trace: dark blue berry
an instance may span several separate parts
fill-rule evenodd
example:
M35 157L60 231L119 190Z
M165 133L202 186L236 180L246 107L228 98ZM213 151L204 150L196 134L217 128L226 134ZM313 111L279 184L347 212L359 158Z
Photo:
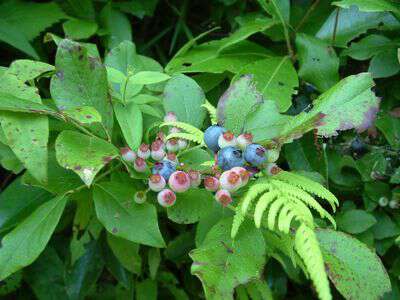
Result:
M222 148L218 153L217 159L218 161L218 166L224 171L232 169L234 167L242 167L245 163L245 161L242 155L242 151L239 149L235 147L230 146L228 147Z
M209 127L208 127L204 133L204 141L205 143L209 149L215 152L219 151L220 148L218 144L218 139L220 135L227 131L226 130L226 129L218 125L213 125Z
M172 162L168 160L164 160L161 162L157 162L155 163L153 168L152 169L152 174L158 174L162 176L166 181L168 180L172 173L176 171L176 165Z
M264 163L267 159L265 155L266 153L266 149L260 145L258 144L251 144L246 147L246 148L244 152L244 159L249 163L254 166L259 166Z

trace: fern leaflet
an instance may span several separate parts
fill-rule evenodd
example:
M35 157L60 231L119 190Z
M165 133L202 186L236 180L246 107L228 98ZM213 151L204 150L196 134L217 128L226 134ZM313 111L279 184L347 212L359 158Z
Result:
M181 122L165 122L161 124L160 123L160 127L169 126L176 127L181 129L185 131L184 133L178 132L180 133L173 133L169 134L166 138L168 139L175 138L180 138L195 142L199 144L203 144L204 135L202 131L199 129L187 123Z
M201 105L203 107L207 110L210 117L211 123L214 124L212 125L217 124L217 116L216 109L211 103L206 100L205 104Z

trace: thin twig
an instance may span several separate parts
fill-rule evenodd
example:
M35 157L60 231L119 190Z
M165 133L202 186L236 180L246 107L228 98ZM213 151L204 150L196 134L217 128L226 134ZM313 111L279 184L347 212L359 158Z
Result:
M339 15L340 11L340 7L338 7L337 10L335 17L335 21L334 28L332 36L332 43L331 41L332 46L334 45L336 38L337 29L338 25Z

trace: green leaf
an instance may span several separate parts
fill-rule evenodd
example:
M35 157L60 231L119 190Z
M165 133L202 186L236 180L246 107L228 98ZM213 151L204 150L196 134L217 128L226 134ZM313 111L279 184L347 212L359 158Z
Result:
M380 116L379 116L375 122L376 126L385 137L388 143L395 149L400 149L400 119L394 117L387 114L384 115Z
M205 97L204 93L198 84L194 80L187 76L181 74L171 78L167 83L164 90L164 100L163 104L166 112L173 112L176 114L178 121L188 123L198 128L202 127L206 115L206 111L202 106L205 102Z
M198 222L202 218L206 216L213 211L213 206L214 198L213 194L205 190L201 189L192 189L188 191L177 196L177 200L175 204L167 209L168 218L174 222L181 224L190 224Z
M202 149L195 149L191 150L187 150L189 151L180 154L178 158L180 162L184 163L186 167L196 170L200 170L205 167L201 165L206 162L208 162L214 160L214 159L210 154L210 153Z
M377 222L374 216L368 213L363 210L355 209L351 209L353 210L348 210L343 213L337 216L336 220L338 228L346 232L353 234L358 234L363 232L367 230L373 226Z
M63 196L59 196L41 205L28 217L2 239L2 246L0 249L0 281L18 270L32 263L40 254L44 249L50 238L62 214L67 198Z
M202 282L205 293L207 299L233 299L233 291L236 286L243 284L260 277L265 261L265 243L261 232L249 221L244 222L239 232L234 241L230 237L230 230L232 222L232 218L225 218L215 225L209 232L201 245L190 253L193 263L191 269L192 274L197 275Z
M89 187L97 173L109 162L118 155L117 149L111 144L99 138L90 136L74 131L65 130L57 138L55 145L57 161L63 167L73 171L78 174L84 183Z
M386 0L340 0L342 1L338 1L331 3L334 5L344 8L348 8L353 5L358 6L358 7L360 11L371 12L393 12L398 18L400 15L400 9L398 5L393 2Z
M16 91L13 95L6 91L0 90L0 110L3 110L17 112L35 113L46 114L56 114L56 112L49 107L38 102L34 102L25 98L27 97L21 98L14 95L18 93Z
M16 178L0 195L0 232L8 230L16 225L29 215L34 210L40 205L51 198L51 194L42 189L25 185L21 183L21 178Z
M296 34L296 45L298 53L298 57L300 66L299 72L299 76L306 81L314 85L319 91L323 92L327 90L339 81L339 59L336 54L334 49L327 43L317 38L312 37L305 34Z
M372 229L374 236L375 239L380 240L395 237L400 234L400 226L395 223L388 215L382 212L376 212L375 215L377 222Z
M99 122L101 122L101 116L97 110L92 107L88 106L83 106L81 107L76 107L62 111L63 115L76 121L80 124L89 124Z
M251 75L242 76L242 77L233 83L231 85L227 91L223 94L219 100L217 110L218 122L236 135L242 133L244 127L249 114L254 111L263 102L262 96L253 84Z
M134 103L130 103L125 105L119 103L115 103L114 108L115 114L122 131L122 133L126 142L131 149L136 150L140 145L142 141L143 131L143 119L141 111L138 105Z
M368 72L370 72L374 78L384 78L392 76L397 74L400 70L400 65L397 54L397 48L392 48L394 49L387 50L379 53L375 56L371 60Z
M170 79L170 76L166 74L160 72L148 71L142 71L135 74L130 77L129 82L133 84L139 84L144 85L157 83Z
M110 49L115 47L119 44L124 41L132 41L132 33L131 24L129 20L126 15L119 11L115 9L113 9L111 3L107 3L104 7L100 13L100 19L103 27L108 34L106 38L107 48Z
M135 66L136 66L138 60L138 56L136 52L136 47L132 42L128 41L123 41L117 46L112 49L107 55L105 59L105 66L113 68L121 72L126 76L128 75L128 71L133 70L137 71Z
M326 266L327 274L335 286L346 299L381 299L385 293L391 291L391 286L388 274L387 274L383 265L378 256L365 245L349 235L331 230L325 229L318 229L317 234L323 254Z
M158 248L150 248L148 252L148 261L150 277L152 280L156 279L158 269L160 265L161 259L160 252Z
M116 257L120 262L127 270L131 272L139 275L141 272L141 265L142 259L139 253L139 244L137 244L109 233L107 233L107 238L108 244Z
M357 6L352 6L347 9L340 9L335 37L333 44L334 46L343 47L343 48L347 47L347 43L356 37L364 33L368 30L377 28L384 29L394 29L399 28L399 23L390 13L378 12L363 12L358 9ZM331 44L336 21L337 8L331 14L322 26L315 36L330 43ZM385 26L380 27L381 23Z
M104 183L95 187L94 192L94 199L97 216L100 221L110 233L133 242L147 245L155 247L166 247L158 227L157 216L156 210L154 206L148 203L136 204L134 200L135 190L133 187L129 187L123 184L115 183Z
M16 76L19 80L24 81L32 80L38 77L44 73L50 72L55 70L55 67L43 62L24 59L19 59L21 60L16 60L12 62L8 70L7 69L7 74L11 74Z
M157 300L157 282L150 279L146 279L146 280L136 283L136 295L135 299L140 300Z
M63 23L63 29L65 33L66 38L77 40L89 38L97 32L98 26L96 22L90 20L78 19L71 19Z
M257 89L264 97L266 99L275 101L280 111L285 111L290 107L292 95L296 92L295 90L298 86L298 79L296 71L290 61L289 57L285 56L286 57L273 57L260 60L257 61L244 66L236 75L233 79L235 82L240 76L249 74L253 76L253 81Z
M65 110L85 106L90 106L96 109L100 114L105 128L110 135L113 122L112 108L108 98L107 85L107 76L105 67L102 65L98 58L94 58L89 56L86 48L77 43L70 40L64 39L59 43L56 58L56 74L52 77L50 89L53 98L57 106L61 110ZM105 129L96 124L95 131L103 133Z

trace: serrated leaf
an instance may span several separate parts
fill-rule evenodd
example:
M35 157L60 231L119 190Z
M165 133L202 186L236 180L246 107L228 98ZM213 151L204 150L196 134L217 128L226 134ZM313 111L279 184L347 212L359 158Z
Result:
M32 263L40 254L44 249L50 238L62 214L67 198L63 196L59 196L41 205L28 217L2 239L2 246L0 249L0 280L2 280L18 270Z
M111 134L113 122L113 117L111 104L108 98L106 70L98 58L94 58L89 56L86 48L77 43L67 39L64 39L59 43L56 58L56 74L52 77L50 88L51 94L58 108L62 110L85 106L89 106L93 107L100 113L104 126L103 127L99 124L94 124L92 128L98 133L104 135L104 127Z
M142 141L143 129L143 119L141 111L138 105L132 102L125 105L118 103L114 103L114 108L115 114L122 131L122 133L126 142L131 149L136 150L140 145Z
M273 57L255 61L255 62L244 66L236 75L233 79L233 81L237 80L240 76L250 74L253 82L258 91L263 95L265 99L271 100L275 102L282 113L290 107L292 95L296 93L295 89L298 87L298 79L296 71L290 61L289 57L285 56L286 57Z
M317 235L324 259L328 276L339 291L346 299L381 299L385 293L391 291L391 286L388 274L378 256L365 245L349 235L331 230L325 229L317 229Z
M26 82L24 81L32 80L38 77L44 73L50 72L56 69L55 67L43 62L24 59L19 59L21 60L16 60L12 62L6 73L14 75L20 80Z
M206 111L202 106L205 102L205 97L204 93L198 84L194 80L187 76L181 74L173 77L165 84L163 104L166 112L173 112L176 114L178 121L188 123L198 128L202 127L206 115Z
M200 246L189 254L193 261L191 269L192 274L197 275L202 282L205 293L207 299L233 299L233 291L236 286L246 283L261 276L262 269L265 262L265 243L261 232L250 222L246 221L240 230L234 241L230 237L230 229L232 222L232 218L225 218L212 227Z
M327 90L339 81L339 59L336 54L334 49L326 42L308 35L302 34L298 34L296 37L296 45L298 53L298 57L300 66L299 72L299 76L306 81L314 85L319 91L323 92Z
M87 135L74 131L65 130L57 138L55 145L57 161L63 167L71 170L78 174L83 181L89 187L97 173L109 162L118 155L117 149L111 144L99 138Z
M94 186L94 200L97 216L100 221L110 233L133 242L160 248L166 247L158 226L157 215L155 206L149 203L137 204L134 200L135 190L132 186L128 186L121 183L112 182Z

